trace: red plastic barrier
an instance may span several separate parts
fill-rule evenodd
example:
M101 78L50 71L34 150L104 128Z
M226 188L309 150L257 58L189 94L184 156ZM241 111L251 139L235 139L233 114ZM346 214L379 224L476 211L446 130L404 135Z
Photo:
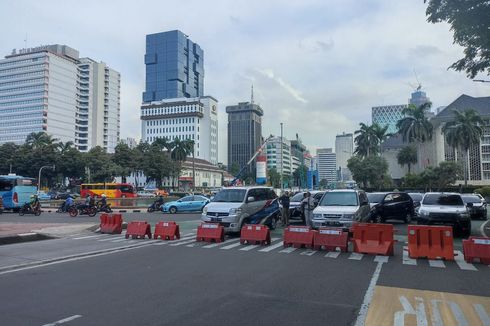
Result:
M352 227L352 234L353 232L352 240L354 247L354 252L359 253L369 254L388 255L392 256L394 253L394 230L393 225L389 224L356 223Z
M292 246L296 248L306 247L307 248L313 248L313 244L314 232L310 227L306 226L290 226L285 228L283 241L284 247Z
M105 213L100 216L100 232L102 233L117 234L121 234L122 230L122 224L123 220L121 214L105 214Z
M348 251L349 232L344 232L342 228L320 228L314 235L313 245L314 249L319 250L323 248L329 251L335 251L338 246L343 253Z
M129 238L130 235L133 239L137 238L141 238L145 239L146 234L150 240L151 238L151 226L145 221L133 221L129 223L127 227L127 231L125 237Z
M247 243L249 244L253 244L270 245L271 242L270 231L268 227L264 225L256 225L246 224L241 228L240 243L243 244Z
M203 223L199 226L198 227L197 232L196 241L200 241L211 242L214 240L216 243L223 242L224 240L224 227L220 225L217 223Z
M408 225L408 254L410 258L417 258L421 257L429 259L439 259L454 260L453 235L453 230L451 226L436 226L414 225Z
M490 238L486 237L471 237L468 239L463 241L463 250L465 261L469 263L473 262L475 259L479 259L480 263L490 265Z
M163 221L159 222L155 225L154 234L154 239L158 239L159 236L163 240L169 240L180 239L180 234L179 225L174 221L170 221L166 222Z

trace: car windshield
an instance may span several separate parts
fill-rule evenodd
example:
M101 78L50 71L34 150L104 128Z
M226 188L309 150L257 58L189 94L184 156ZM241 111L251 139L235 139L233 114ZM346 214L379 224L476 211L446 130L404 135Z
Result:
M435 194L426 194L423 200L423 205L436 205L457 206L463 206L464 204L462 199L460 195Z
M321 202L320 202L319 206L358 206L357 192L327 192L322 198Z
M243 202L245 197L246 191L246 189L228 189L220 191L216 194L212 201L213 202Z
M423 195L419 193L409 193L409 195L412 199L414 201L421 201L423 197Z
M300 202L302 201L304 197L304 193L302 192L296 194L289 200L292 202Z
M367 195L370 203L380 203L384 198L386 194L384 193L368 193Z
M462 198L465 203L481 203L481 198L475 195L462 195Z

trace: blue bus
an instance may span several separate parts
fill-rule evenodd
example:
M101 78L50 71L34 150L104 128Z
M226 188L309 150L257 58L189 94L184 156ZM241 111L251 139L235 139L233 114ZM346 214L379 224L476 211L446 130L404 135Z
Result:
M8 175L0 175L0 195L3 201L3 207L6 209L16 209L20 208L23 204L29 202L31 196L37 194L36 179L25 177L10 174Z

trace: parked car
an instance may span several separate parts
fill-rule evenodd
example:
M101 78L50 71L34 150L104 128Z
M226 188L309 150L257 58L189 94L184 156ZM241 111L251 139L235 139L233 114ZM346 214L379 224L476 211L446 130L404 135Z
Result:
M209 199L203 196L198 196L190 195L192 196L187 196L175 201L168 202L163 204L161 208L164 213L169 213L174 214L178 212L201 212L205 205L209 204Z
M356 222L368 222L370 217L370 205L366 194L363 190L346 189L332 190L325 193L318 205L313 211L313 215L312 224L314 228L317 228L325 226L339 226L348 229Z
M417 218L418 214L418 210L423 197L423 193L419 193L411 192L407 194L412 198L412 199L414 207L414 218Z
M39 199L39 200L43 200L43 201L47 200L51 200L51 196L44 191L39 191L38 190L37 195Z
M448 225L453 226L454 230L459 232L464 236L469 236L471 233L471 221L469 212L460 194L456 193L450 193L434 192L432 193L426 193L423 198L419 211L418 224L432 225L433 224ZM468 206L472 206L471 202Z
M477 194L461 194L462 198L465 204L467 205L469 212L471 218L486 220L487 218L487 204L485 200L481 195ZM468 204L472 204L468 206Z
M170 191L169 196L174 197L183 198L183 197L191 195L190 193L184 192L171 192Z
M155 193L150 191L138 191L137 194L138 197L147 198L151 198L156 197Z
M156 196L160 196L167 197L169 196L169 193L165 190L155 190L154 193Z
M0 196L0 214L2 214L4 209L3 204L3 199L1 195Z
M226 188L217 193L209 204L204 207L201 219L204 222L218 223L223 226L226 232L239 232L244 224L260 224L267 225L269 228L274 229L280 216L279 205L276 194L272 188L257 186L251 187L232 187Z
M415 214L414 211L414 206L412 198L408 194L401 192L388 192L386 193L369 193L367 194L371 209L370 215L370 219L377 223L385 223L385 221L391 219L404 221L406 223L410 223Z
M301 218L301 202L304 198L304 193L305 195L306 191L301 191L291 197L290 202L290 219L296 220L300 220ZM314 202L314 206L316 207L321 199L325 191L310 191L311 195L313 196Z

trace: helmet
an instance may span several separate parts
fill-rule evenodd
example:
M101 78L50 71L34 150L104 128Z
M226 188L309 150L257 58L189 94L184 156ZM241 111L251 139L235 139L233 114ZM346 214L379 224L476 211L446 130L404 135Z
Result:
M30 199L34 199L35 197L35 195L31 195L30 198Z
M104 194L102 194L101 197L105 198L107 196Z

